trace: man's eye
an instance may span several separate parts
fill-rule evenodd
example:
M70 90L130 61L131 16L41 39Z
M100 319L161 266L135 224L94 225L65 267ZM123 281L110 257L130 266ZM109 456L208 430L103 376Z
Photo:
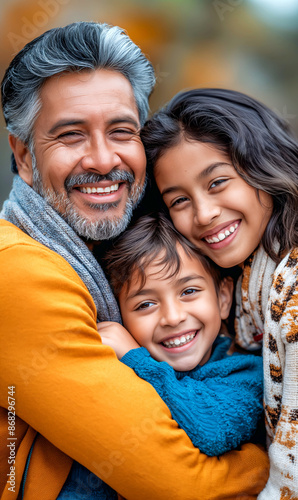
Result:
M67 138L71 139L80 137L81 134L79 132L73 131L66 131L68 132L64 132L60 134L59 133L58 139L63 138L61 139L66 138L67 140Z
M115 129L111 131L111 134L114 136L118 136L116 137L121 138L125 139L134 135L137 135L136 131L131 129L124 129L120 128L122 129Z

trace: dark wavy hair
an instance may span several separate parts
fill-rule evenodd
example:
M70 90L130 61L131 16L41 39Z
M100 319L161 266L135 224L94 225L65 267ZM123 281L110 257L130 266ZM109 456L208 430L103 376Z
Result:
M248 184L271 195L273 199L273 212L262 239L262 243L266 252L277 262L282 253L298 245L298 144L285 121L263 104L248 96L239 92L223 89L205 89L201 88L180 93L171 100L167 106L157 113L145 124L141 135L147 155L149 176L153 178L154 166L163 153L180 142L182 138L213 144L229 156L236 171ZM273 240L279 241L280 247L278 256L273 249Z
M154 213L141 217L114 242L113 246L107 253L105 258L107 274L114 293L117 299L121 290L124 285L130 286L133 273L137 270L140 280L140 289L145 285L146 279L146 268L153 262L161 267L167 277L172 277L179 273L181 266L181 260L178 251L177 245L181 246L187 256L196 258L201 262L205 270L210 274L213 279L216 291L218 292L221 280L223 276L219 267L214 263L175 229L171 221L166 218L162 213Z

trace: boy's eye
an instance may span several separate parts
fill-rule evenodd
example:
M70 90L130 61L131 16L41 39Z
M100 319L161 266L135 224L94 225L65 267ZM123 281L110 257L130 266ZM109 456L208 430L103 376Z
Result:
M193 294L199 291L197 290L199 289L192 288L188 288L182 292L182 296L192 295Z
M144 310L149 308L153 306L154 305L153 302L147 301L142 303L138 306L137 306L135 310Z

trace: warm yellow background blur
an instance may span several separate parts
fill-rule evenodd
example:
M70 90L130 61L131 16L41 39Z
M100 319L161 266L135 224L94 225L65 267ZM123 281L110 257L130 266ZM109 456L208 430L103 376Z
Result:
M178 91L192 87L225 87L243 91L259 99L274 109L288 120L297 133L298 129L298 109L297 96L298 74L297 58L298 48L298 0L292 0L13 0L0 0L0 65L1 79L12 57L29 41L50 28L81 20L105 22L123 27L153 63L157 74L157 85L151 100L151 110L155 111ZM11 187L10 155L4 121L1 114L0 128L0 208Z

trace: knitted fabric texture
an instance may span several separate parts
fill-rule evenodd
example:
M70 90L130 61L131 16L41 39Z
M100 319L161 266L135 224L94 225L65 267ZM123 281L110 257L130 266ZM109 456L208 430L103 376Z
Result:
M188 372L176 372L167 362L159 362L153 359L145 348L132 349L122 357L121 361L133 369L137 375L150 383L165 402L171 411L173 417L191 439L194 445L198 447L200 451L210 456L217 456L236 448L245 441L249 441L254 435L263 410L262 405L263 386L262 381L262 359L256 356L235 354L228 357L227 352L231 344L231 339L224 337L219 337L215 342L212 356L206 364ZM96 476L79 464L75 463L67 481L57 500L62 500L70 498L79 499L76 493L78 484L92 484L96 485L90 494L90 498L99 499L114 498L115 491L110 490L110 496L105 496L109 490L107 485L101 484Z
M227 355L232 340L226 337L218 337L214 344L212 354L208 362L201 366L199 365L191 371L181 372L175 371L167 362L160 362L153 359L145 348L133 349L123 356L122 361L133 369L142 378L152 385L170 409L173 417L190 438L195 446L202 452L210 456L217 456L237 448L241 444L251 440L256 432L257 426L263 414L262 398L263 394L262 360L259 356L235 354L231 356Z
M114 321L121 322L119 309L108 282L100 266L83 241L50 205L17 175L16 175L13 182L13 188L8 199L4 204L0 217L12 223L34 239L59 254L70 264L80 277L88 289L94 301L97 311L97 315L98 321Z
M254 349L262 344L262 333L263 335L264 391L264 404L266 429L271 442L269 447L270 469L270 477L265 489L259 495L259 500L281 500L298 498L298 248L293 249L277 266L260 247L251 258L245 262L243 273L239 280L236 292L236 323L237 341L243 348Z

